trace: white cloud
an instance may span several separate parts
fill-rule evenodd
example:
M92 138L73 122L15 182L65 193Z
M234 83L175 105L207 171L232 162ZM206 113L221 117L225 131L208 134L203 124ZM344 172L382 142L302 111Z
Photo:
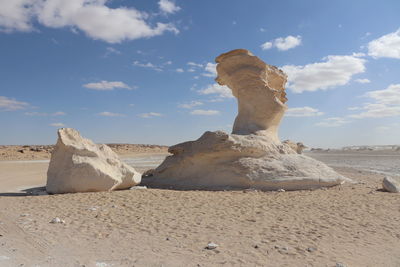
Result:
M182 68L178 68L177 67L176 72L181 73L185 72L184 71Z
M259 31L261 32L265 32L267 30L264 28L260 28Z
M400 116L400 84L393 84L388 86L388 88L381 90L371 91L367 92L364 96L374 100L374 103L365 103L362 107L358 107L352 110L363 110L361 113L349 115L349 117L358 119L367 118L376 118L389 117Z
M203 102L199 101L190 101L192 102L181 104L179 104L178 107L188 109L190 109L197 106L203 105Z
M315 126L328 127L339 127L345 124L352 122L344 118L338 117L332 117L330 118L324 119L324 120L314 125L317 125Z
M98 115L108 117L123 117L126 115L118 113L114 113L106 111L105 111L103 112L98 113Z
M370 91L365 94L365 96L374 99L377 103L389 105L399 105L400 107L400 84L390 84L386 89L382 90Z
M272 48L273 47L273 43L268 41L264 43L261 45L262 50L267 50Z
M139 117L144 118L148 118L159 117L164 116L161 113L151 112L147 113L145 113L139 114Z
M216 65L218 64L208 62L205 66L204 69L207 72L202 74L202 75L206 77L215 77L217 76Z
M368 79L356 79L355 82L363 84L369 83L372 82Z
M29 104L25 102L18 101L12 98L9 98L4 96L0 96L0 111L12 111L24 109L29 107Z
M205 88L197 91L198 93L202 95L207 95L216 94L219 96L217 97L226 98L233 98L232 91L226 86L222 86L218 84L214 83L209 85Z
M51 123L50 126L57 127L65 127L65 124L64 124L60 122L56 123Z
M399 28L396 32L390 33L372 41L368 43L368 55L373 57L376 58L380 58L384 57L389 58L393 58L400 59L400 30Z
M4 0L0 0L0 29L7 32L16 31L33 31L33 22L37 22L47 27L54 28L59 28L68 27L75 31L80 30L93 39L97 39L112 43L118 43L127 40L133 40L141 38L147 38L160 35L167 31L178 33L178 29L171 23L157 23L153 26L148 23L149 15L134 8L121 7L113 8L106 6L107 0ZM159 1L162 2L170 2L168 1Z
M181 10L181 8L175 4L175 3L169 0L160 0L158 3L159 7L161 11L168 14L172 14Z
M355 56L347 56L331 55L324 58L325 62L312 63L303 66L287 65L283 66L282 69L288 76L288 83L287 87L291 89L295 93L301 93L305 91L310 91L325 90L330 88L347 84L353 75L364 72L365 70L365 64L366 60Z
M191 68L187 69L187 72L195 72L195 69Z
M57 111L59 112L50 113L40 112L25 112L24 115L31 116L62 116L66 115L66 113L61 111Z
M276 47L277 49L281 51L285 51L296 47L300 45L301 43L301 36L292 36L290 35L286 37L285 38L281 37L274 39L276 40L268 41L266 42L261 45L262 50L267 50L273 48L271 47Z
M118 88L131 90L129 89L134 89L120 81L111 81L113 82L105 81L100 81L102 82L93 83L89 83L82 85L85 87L89 89L103 91L110 91L115 89Z
M317 109L307 106L303 107L293 108L289 108L285 114L285 116L290 117L307 117L320 116L324 114L325 113L321 112Z
M196 63L192 62L188 62L187 65L194 67L203 68L203 65L201 64Z
M209 116L216 115L220 114L220 112L216 110L206 110L196 109L198 110L194 110L189 113L192 115L202 115Z
M153 64L149 62L145 63L142 63L138 61L134 61L133 64L135 66L141 67L144 68L148 68L158 71L163 71L163 67L162 66L158 66Z
M106 54L105 52L104 57L107 57L111 55L111 54L120 55L121 53L120 51L112 47L107 47L106 50Z

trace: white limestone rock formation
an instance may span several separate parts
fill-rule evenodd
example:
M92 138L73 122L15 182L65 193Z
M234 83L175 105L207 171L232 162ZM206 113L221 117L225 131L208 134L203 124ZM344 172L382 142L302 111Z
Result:
M400 177L392 177L386 176L383 180L382 187L383 185L383 189L389 192L394 193L400 193Z
M198 140L183 143L170 147L168 151L174 155L166 158L164 162L147 176L143 178L143 183L149 187L156 187L178 189L196 189L219 190L240 189L279 190L277 189L291 190L310 189L333 186L343 183L347 178L340 175L323 163L306 156L298 154L299 150L291 148L289 144L280 142L278 135L278 127L287 107L284 103L287 101L285 91L286 75L276 67L268 65L245 49L238 49L221 55L216 58L218 76L216 80L219 84L228 86L238 100L238 115L235 120L232 135L220 131L204 133Z
M90 140L82 137L77 130L69 128L62 128L58 130L58 141L52 153L47 175L47 180L46 191L53 194L64 193L107 191L122 189L127 189L140 183L141 179L141 174L137 172L131 167L121 161L116 153L111 150L107 145L97 145Z

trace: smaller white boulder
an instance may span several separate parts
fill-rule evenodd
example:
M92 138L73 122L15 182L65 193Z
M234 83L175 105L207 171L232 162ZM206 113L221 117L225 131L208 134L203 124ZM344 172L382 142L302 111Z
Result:
M392 177L386 176L383 180L383 181L382 185L385 190L389 192L396 193L400 193L400 177Z
M53 152L51 158L47 174L47 180L46 191L53 194L64 193L107 191L122 189L127 189L140 183L141 181L141 174L136 172L134 168L121 161L116 153L111 150L107 145L97 145L90 140L82 137L79 132L71 128L62 128L58 130L58 140Z

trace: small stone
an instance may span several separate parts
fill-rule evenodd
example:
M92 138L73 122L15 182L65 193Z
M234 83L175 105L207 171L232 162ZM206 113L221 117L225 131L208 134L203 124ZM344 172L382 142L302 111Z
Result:
M257 249L260 247L257 245L255 245L254 248Z
M348 267L344 264L339 262L337 262L335 266L336 267Z
M316 248L310 247L308 248L307 249L308 252L313 252L317 250Z
M389 192L394 193L400 193L400 177L392 177L386 176L383 180L382 184L383 188L384 189Z
M205 248L209 250L212 250L217 248L218 246L218 245L212 242L210 242L210 244L209 242Z
M285 192L285 190L283 189L278 189L277 192Z
M168 242L170 240L168 236L166 239Z
M147 186L134 186L129 189L133 190L140 190L147 189Z
M57 217L53 218L50 222L50 223L55 224L59 223L64 224L65 222L65 221Z

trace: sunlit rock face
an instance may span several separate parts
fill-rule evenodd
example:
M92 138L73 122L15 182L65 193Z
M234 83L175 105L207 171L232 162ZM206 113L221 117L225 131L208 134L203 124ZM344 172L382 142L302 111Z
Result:
M278 141L278 128L281 120L287 107L285 103L287 100L284 86L288 77L280 70L274 66L268 65L245 49L237 49L221 55L216 58L218 76L215 80L221 85L226 85L232 90L232 94L238 99L238 114L235 120L232 133L241 135L250 134L267 135Z
M276 190L280 189L291 190L310 189L333 186L343 183L347 178L343 177L321 162L300 154L298 149L280 141L278 137L278 127L287 107L285 103L287 100L285 91L286 75L276 67L268 65L245 49L237 49L221 55L216 58L218 76L216 80L219 84L228 86L238 101L238 112L231 135L221 131L204 133L198 140L186 142L170 147L169 152L173 154L166 158L164 162L147 176L143 178L143 183L150 187L154 187L178 189L231 190L252 188L262 190Z
M52 154L47 174L47 180L46 191L53 194L64 193L107 191L129 188L140 183L141 179L141 174L135 171L134 168L121 161L116 153L111 150L107 145L97 145L90 140L82 137L76 129L68 128L63 128L58 130L58 140Z

